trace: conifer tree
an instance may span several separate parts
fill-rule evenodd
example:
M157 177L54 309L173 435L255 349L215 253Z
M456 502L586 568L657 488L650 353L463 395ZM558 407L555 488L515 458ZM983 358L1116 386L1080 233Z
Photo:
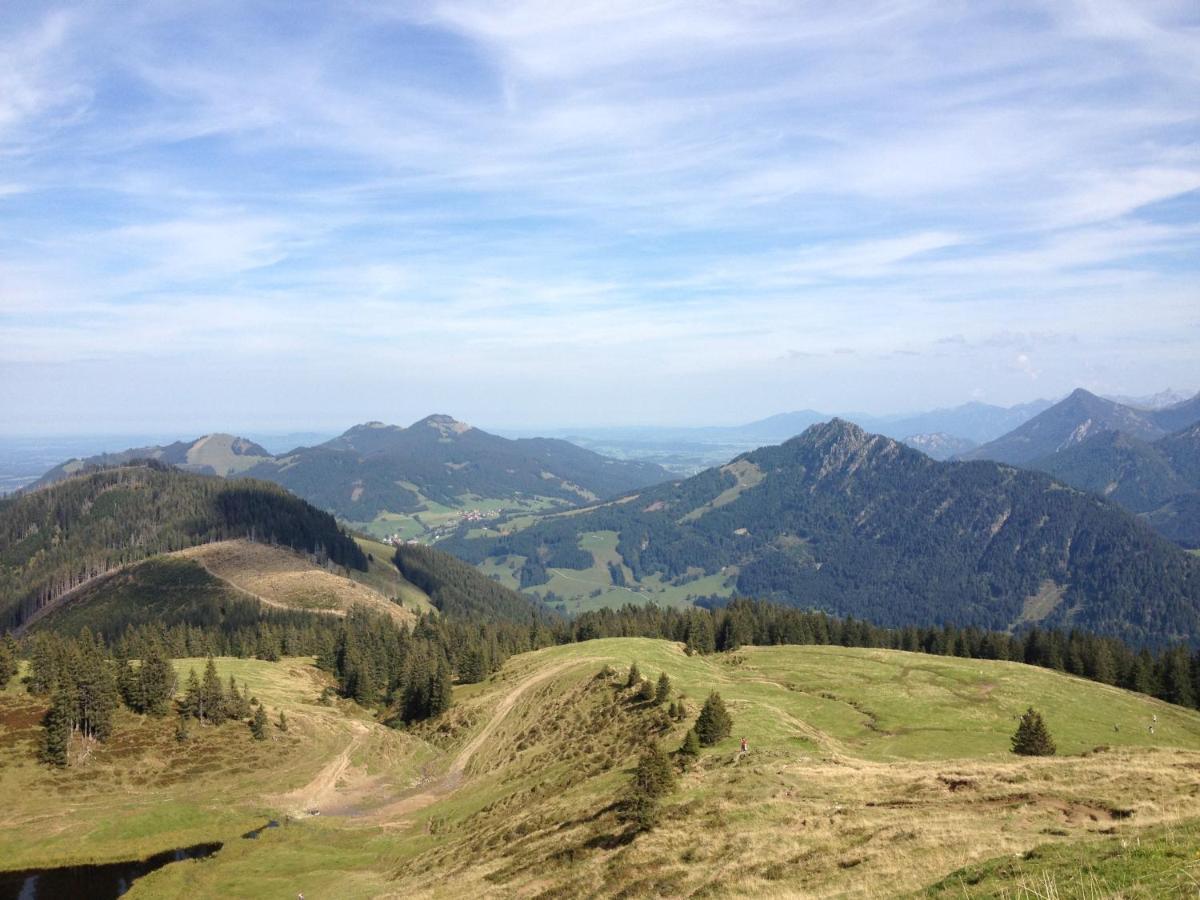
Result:
M654 702L656 697L655 687L647 680L642 680L634 697L639 701L647 703Z
M3 690L18 671L18 664L17 645L11 635L6 635L0 642L0 690Z
M1020 755L1037 756L1055 755L1056 749L1040 713L1029 707L1022 717L1017 730L1012 737L1012 752Z
M181 702L181 714L204 721L204 707L200 683L194 668L190 668L185 685L184 697Z
M200 692L203 714L200 718L216 725L222 724L226 719L225 696L213 659L210 655L207 660L204 674L200 686Z
M631 823L637 831L647 831L656 824L661 815L661 799L675 788L675 774L668 757L656 744L651 744L642 753L632 778L620 803L618 815L621 820Z
M654 698L656 704L661 705L669 699L671 691L671 680L665 671L661 673L657 683Z
M705 746L711 746L728 737L732 729L732 721L719 694L713 691L707 699L695 724L695 729L701 744Z
M637 662L633 661L631 664L626 684L626 688L634 688L640 685L642 678Z
M685 765L696 759L699 755L701 751L700 741L695 728L688 730L678 752Z
M138 674L140 707L134 707L138 711L155 716L166 715L177 684L177 677L174 669L169 660L163 656L159 647L153 643L143 655Z
M57 766L67 766L69 759L69 745L75 722L76 699L68 689L60 686L53 694L51 706L43 720L43 730L40 757L44 762Z
M181 743L187 742L191 736L188 724L189 716L181 711L177 717L175 733L175 739Z
M257 708L250 724L250 728L253 736L256 740L266 740L267 736L267 726L268 722L264 707L260 704Z
M288 730L288 721L284 711L280 708L278 717L277 726L280 731L287 732Z

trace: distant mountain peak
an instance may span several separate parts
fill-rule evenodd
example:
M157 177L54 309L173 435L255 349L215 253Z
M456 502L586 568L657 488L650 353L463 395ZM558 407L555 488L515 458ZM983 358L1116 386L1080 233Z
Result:
M426 417L413 424L412 428L425 427L431 428L440 432L442 436L449 437L460 435L473 430L473 426L457 420L451 416L444 414L434 414Z

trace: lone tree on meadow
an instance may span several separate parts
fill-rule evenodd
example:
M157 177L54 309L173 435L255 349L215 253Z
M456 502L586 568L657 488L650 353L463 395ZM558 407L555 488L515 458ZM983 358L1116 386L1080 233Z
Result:
M636 661L631 663L626 684L626 688L633 688L639 686L642 680L640 670Z
M1022 717L1019 725L1012 738L1012 752L1020 755L1033 756L1048 756L1056 754L1056 747L1040 714L1030 706Z
M675 789L676 777L668 755L655 744L651 744L643 751L633 775L619 806L618 817L623 821L631 823L637 831L647 831L658 822L661 812L661 799Z
M717 692L711 692L703 707L694 727L701 744L705 746L713 746L730 735L732 728L732 721L720 696Z

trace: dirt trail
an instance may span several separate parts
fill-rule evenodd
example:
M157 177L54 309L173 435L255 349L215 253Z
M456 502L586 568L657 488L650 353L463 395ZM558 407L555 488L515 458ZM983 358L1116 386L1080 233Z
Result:
M569 668L592 660L577 658L559 663L543 670L521 682L500 700L487 723L456 755L445 774L432 783L418 788L418 792L404 796L373 811L369 818L388 824L397 824L397 820L426 807L448 795L459 787L469 762L489 738L493 735L521 697L531 689Z
M329 806L338 796L338 783L349 770L353 753L360 747L370 732L370 728L365 723L351 720L349 724L354 733L349 743L333 760L321 769L307 785L283 795L282 800L287 804L291 814L298 816L304 814L310 809L318 809Z

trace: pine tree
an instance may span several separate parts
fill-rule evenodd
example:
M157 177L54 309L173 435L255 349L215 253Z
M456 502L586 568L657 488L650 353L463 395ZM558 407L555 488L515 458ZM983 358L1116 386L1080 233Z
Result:
M448 661L443 658L438 661L431 680L429 695L430 700L428 712L429 717L436 717L450 708L452 701L452 675Z
M277 726L280 731L287 732L288 730L288 722L284 711L280 709L278 717Z
M643 752L619 807L619 819L630 823L639 831L649 830L658 822L661 812L661 799L675 788L675 774L668 757L657 745L651 744Z
M661 673L657 683L654 698L656 704L661 705L665 703L669 699L671 691L671 680L665 671Z
M6 635L0 642L0 690L3 690L18 671L17 645L11 635Z
M1160 662L1160 672L1158 680L1160 687L1159 696L1166 701L1183 706L1196 707L1196 698L1193 692L1191 662L1186 648L1180 646L1172 649L1163 656Z
M1040 713L1029 707L1027 712L1023 715L1017 730L1012 737L1012 752L1020 755L1035 756L1047 756L1055 754L1056 749Z
M268 722L264 707L260 704L257 708L250 724L250 728L253 736L256 740L266 740L267 736L267 726Z
M69 759L69 747L75 720L76 699L68 689L61 687L54 691L51 706L43 720L43 729L40 757L44 762L58 766L67 766Z
M642 680L640 670L636 661L631 664L626 684L626 688L634 688L639 686Z
M143 655L142 662L138 672L140 688L139 692L141 705L139 711L155 716L163 716L168 712L171 699L174 695L177 683L177 677L174 669L169 660L162 655L160 648L156 645L152 645Z
M655 701L656 695L655 686L646 680L641 681L635 696L638 701L648 703Z
M701 744L705 746L712 746L730 735L732 728L732 721L719 694L713 691L707 699L696 722L695 728Z
M200 695L202 699L203 709L202 721L206 719L212 724L219 725L223 723L226 718L225 695L213 659L210 655L207 660L205 670L200 687Z
M194 668L190 668L185 687L184 696L181 702L180 714L204 721L204 706L200 683Z
M697 758L701 751L701 747L699 738L695 729L689 729L678 751L678 754L686 765Z
M187 742L191 736L188 722L190 717L181 711L177 717L177 722L175 732L175 739L181 743Z

